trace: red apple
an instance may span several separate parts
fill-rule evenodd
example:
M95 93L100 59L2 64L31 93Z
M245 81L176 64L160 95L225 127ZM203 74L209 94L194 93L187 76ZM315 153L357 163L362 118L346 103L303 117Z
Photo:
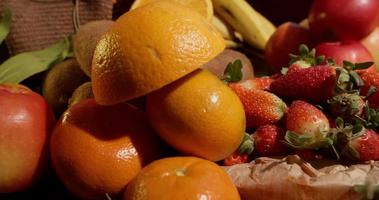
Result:
M295 23L290 22L286 22L278 27L274 34L270 38L265 48L265 58L267 62L271 67L273 72L277 72L281 70L281 68L287 66L289 62L289 55L290 53L294 54L298 54L298 49L301 44L312 45L311 39L311 35L308 29L299 25Z
M320 41L353 40L360 40L372 32L379 24L379 0L314 0L308 17L310 30L315 37Z
M54 124L54 118L52 113L43 97L29 89L20 85L12 85L0 84L0 193L8 193L21 191L29 187L39 179L48 165L48 136Z
M372 33L362 40L361 41L362 44L366 47L373 57L377 67L377 71L379 71L379 64L378 66L379 60L379 27L377 27Z
M349 61L353 63L359 63L364 62L373 61L373 58L370 53L360 42L354 41L344 41L340 42L328 42L322 43L318 45L315 47L317 56L323 55L328 59L330 58L334 60L337 65L343 65L343 60ZM376 71L375 65L366 70L375 71Z

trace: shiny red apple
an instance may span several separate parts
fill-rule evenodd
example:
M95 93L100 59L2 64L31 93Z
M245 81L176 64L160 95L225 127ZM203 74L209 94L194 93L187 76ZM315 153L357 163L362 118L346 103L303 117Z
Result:
M43 97L29 89L20 85L12 85L0 84L0 193L18 192L26 189L35 183L41 176L47 168L48 164L48 140L49 134L54 124L54 118L52 113Z
M320 44L315 47L317 56L323 55L328 59L333 59L337 65L343 65L343 61L345 60L354 63L370 62L374 60L369 51L360 42L354 41L344 41L340 42L325 42ZM375 71L376 71L375 64L366 70Z
M379 24L379 0L314 0L308 17L310 30L314 36L319 41L354 40L359 40L365 37L373 31Z
M301 44L312 45L311 35L308 29L298 24L291 22L286 22L278 27L274 34L270 38L265 48L265 57L266 61L271 68L273 72L277 72L281 70L281 68L287 66L289 62L289 55L290 53L294 54L298 54L298 49Z

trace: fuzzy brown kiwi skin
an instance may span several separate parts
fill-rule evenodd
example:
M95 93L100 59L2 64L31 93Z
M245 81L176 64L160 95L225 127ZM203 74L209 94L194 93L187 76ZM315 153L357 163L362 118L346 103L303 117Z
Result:
M95 48L102 35L107 31L108 31L111 26L114 22L109 20L101 20L99 21L93 21L83 25L80 27L79 31L75 34L73 42L73 48L75 56L83 71L90 77L91 75L91 71L92 59Z
M86 82L76 88L68 102L70 107L83 100L87 99L94 98L92 90L91 82Z
M242 81L247 79L254 78L254 71L252 63L246 55L240 52L233 50L229 49L225 49L225 50L213 59L202 66L201 67L201 68L207 69L213 73L220 78L224 76L224 71L229 62L233 62L238 59L241 60L243 66L242 70L243 74Z
M44 80L42 89L42 93L48 103L53 109L56 114L60 114L67 108L68 100L71 96L74 90L80 85L85 82L89 80L89 78L80 68L78 63L75 59L71 58L71 59L66 60L55 65L47 74Z
M85 82L77 88L76 88L68 102L70 107L80 102L81 101L92 98L94 98L94 96L92 90L91 82ZM144 96L128 101L127 103L133 106L142 110L145 110L146 104L146 96Z

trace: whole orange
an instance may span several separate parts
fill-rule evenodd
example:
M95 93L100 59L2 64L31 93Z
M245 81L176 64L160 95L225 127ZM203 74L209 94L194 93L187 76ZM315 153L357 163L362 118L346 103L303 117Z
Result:
M132 10L121 16L103 36L97 45L94 54L91 73L94 97L99 104L109 105L121 102L145 95L168 84L193 71L219 54L226 47L223 38L213 26L203 17L191 9L171 1L156 1Z
M199 69L184 77L152 93L147 96L147 110L148 116L152 125L159 135L169 144L176 149L186 154L204 158L213 161L217 161L225 158L231 154L238 148L244 135L245 127L245 115L243 107L238 97L228 86L209 71Z
M221 200L240 200L239 193L229 177L224 170L214 163L206 160L194 157L172 157L155 161L144 168L141 172L128 186L124 196L123 200L189 200L200 200L204 199Z
M51 156L53 167L58 176L63 182L66 188L77 196L83 199L104 199L106 193L110 195L116 195L123 191L124 187L139 173L143 166L159 156L159 141L142 112L127 104L119 104L111 106L100 106L92 99L85 100L71 107L65 112L55 128L51 140Z

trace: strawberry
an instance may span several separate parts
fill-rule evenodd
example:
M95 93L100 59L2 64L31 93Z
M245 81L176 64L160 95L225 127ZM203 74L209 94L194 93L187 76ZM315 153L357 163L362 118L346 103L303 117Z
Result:
M243 105L245 111L246 119L246 128L256 128L263 125L269 124L273 124L279 121L283 116L287 108L286 104L277 96L269 92L262 90L250 90L243 87L236 87L232 86L231 89L237 94L241 101Z
M251 138L251 136L247 133L246 132L241 143L237 150L229 156L223 160L223 164L226 166L230 166L232 165L244 163L248 162L249 155L252 154L252 153L254 149L254 143Z
M363 112L363 110L365 106L365 102L362 98L362 97L357 94L355 94L344 93L332 97L332 98L327 101L328 102L331 113L336 117L340 117L344 119L349 121L353 119L356 116L361 116Z
M360 90L360 94L364 96L366 96L371 87L375 87L375 88L379 89L379 73L371 73L368 72L361 74L361 79L363 80L364 84L361 88Z
M234 91L241 90L269 90L271 83L275 80L269 77L258 77L256 78L248 79L244 81L236 83L229 83L229 87L231 87Z
M247 163L248 161L248 155L246 153L242 153L234 152L234 153L223 160L223 165L226 166L230 166L238 164Z
M325 56L320 56L316 58L314 49L310 50L302 44L299 49L300 55L290 55L291 59L290 66L288 69L282 70L283 75L277 79L272 83L270 88L272 92L280 96L295 100L299 99L318 103L322 103L331 98L333 95L355 90L364 84L362 80L355 70L361 69L365 69L371 66L373 62L359 63L355 64L347 61L343 61L343 67L336 66L332 60L325 61Z
M299 99L306 100L314 102L323 102L332 97L334 93L335 84L337 79L336 78L336 73L335 68L325 65L320 65L322 66L308 67L310 68L292 70L283 76L279 78L272 83L270 88L272 92L280 96L286 97L292 99Z
M363 95L367 95L367 94L371 87L378 88L379 88L379 73L365 73L361 74L361 77L364 83L364 84L360 89L360 94Z
M265 125L259 127L252 136L254 141L254 151L260 156L274 156L285 155L288 151L288 147L283 143L281 142L284 140L285 130L275 125Z
M287 112L286 119L286 126L288 131L285 136L286 143L291 146L295 148L306 149L316 149L329 146L334 142L330 139L328 134L330 129L329 124L328 118L323 114L323 112L311 104L304 101L294 101L289 108Z
M347 144L344 145L344 152L348 155L359 161L379 160L379 136L375 131L368 129L363 128L361 132L356 134L355 136L351 136Z

